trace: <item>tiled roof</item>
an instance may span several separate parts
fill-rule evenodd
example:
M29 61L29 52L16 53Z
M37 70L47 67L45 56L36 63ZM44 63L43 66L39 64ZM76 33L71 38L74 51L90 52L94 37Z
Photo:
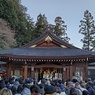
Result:
M72 57L81 56L79 57L83 56L87 56L92 55L92 52L80 49L66 42L65 42L61 39L54 35L52 31L48 30L46 32L36 39L29 43L25 45L18 48L14 48L9 50L1 50L0 53L1 57L3 54L3 56L8 55L15 56L19 57L17 56L22 56L27 57L25 56L30 57ZM38 43L46 38L47 36L51 37L54 41L61 45L67 46L65 47L67 48L57 47L38 47L30 48L30 46Z
M95 52L92 52L92 55L95 55Z
M0 51L0 54L5 54L16 55L19 56L17 55L22 56L82 56L89 55L92 53L89 51L87 51L75 48L75 49L66 48L54 47L38 47L34 48L16 48L8 50L4 50Z

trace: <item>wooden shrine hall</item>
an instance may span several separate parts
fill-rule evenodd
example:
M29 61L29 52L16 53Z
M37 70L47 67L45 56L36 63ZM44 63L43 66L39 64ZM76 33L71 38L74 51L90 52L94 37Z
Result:
M0 75L3 76L9 77L12 76L20 77L21 76L25 79L28 77L36 78L38 80L42 78L53 79L51 80L58 79L69 79L76 78L82 80L83 80L87 79L88 75L88 62L95 60L94 56L90 51L86 51L78 48L70 44L65 42L56 36L55 36L51 30L46 30L41 36L29 43L22 46L18 48L14 48L9 50L1 50L0 53Z

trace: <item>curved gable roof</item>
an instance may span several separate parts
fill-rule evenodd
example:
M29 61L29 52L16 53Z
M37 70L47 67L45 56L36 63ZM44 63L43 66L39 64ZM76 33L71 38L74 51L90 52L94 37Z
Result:
M49 37L54 41L60 46L62 46L62 45L67 47L68 48L78 48L64 41L55 35L54 34L51 30L46 30L42 35L34 40L27 44L22 46L23 47L30 47L39 43L39 42L43 42L41 41L45 40L45 38Z
M27 44L22 46L22 47L10 49L11 50L1 50L0 52L0 56L11 57L16 57L18 58L23 57L27 58L28 57L32 57L30 58L35 57L39 58L42 57L48 57L46 58L50 57L48 58L54 57L58 58L58 57L62 58L60 57L64 58L65 57L71 58L74 57L72 58L78 57L80 58L81 56L81 58L90 56L93 54L89 51L83 50L76 47L66 42L54 35L52 31L48 30L46 31L45 32L45 33L36 39L31 42ZM58 46L56 47L43 47L45 46L41 47L39 46L32 48L29 46L37 44L42 41L46 41L44 40L48 37L49 37L53 40L51 41L57 42ZM59 46L61 45L66 46L66 48Z

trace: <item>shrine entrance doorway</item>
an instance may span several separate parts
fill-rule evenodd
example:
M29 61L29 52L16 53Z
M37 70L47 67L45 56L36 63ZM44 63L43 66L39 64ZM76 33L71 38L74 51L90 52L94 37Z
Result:
M43 78L53 80L59 79L62 80L62 71L63 73L62 68L50 67L42 67L40 68L36 68L35 71L35 78L38 79L38 80Z

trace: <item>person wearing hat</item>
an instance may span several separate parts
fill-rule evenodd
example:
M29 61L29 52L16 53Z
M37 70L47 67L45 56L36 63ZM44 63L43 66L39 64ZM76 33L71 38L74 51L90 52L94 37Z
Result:
M56 95L56 88L55 87L51 85L47 85L45 88L45 95Z
M43 83L37 85L40 87L40 91L41 95L44 95L45 94L44 85Z
M23 89L21 93L21 95L31 95L30 87L26 84L28 83L24 83L23 85Z
M78 95L82 95L82 90L79 88L81 87L79 83L80 82L76 82L75 84L75 88L78 94Z
M89 83L89 81L86 85L86 88L89 94L90 95L95 95L95 91L91 86Z
M37 85L33 85L30 87L31 95L42 95L40 94L41 92L40 87Z
M11 90L6 88L5 81L4 80L0 80L0 95L12 95L12 91Z
M6 87L5 82L4 80L0 80L0 90L1 90Z

